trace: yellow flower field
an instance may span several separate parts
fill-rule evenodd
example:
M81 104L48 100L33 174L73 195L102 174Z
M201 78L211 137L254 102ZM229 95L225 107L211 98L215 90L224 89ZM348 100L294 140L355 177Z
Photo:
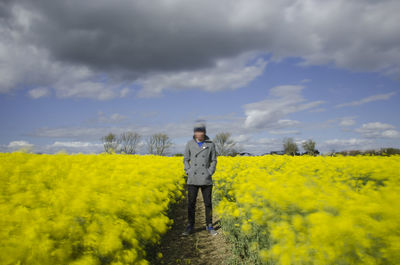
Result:
M80 154L72 155L64 154L48 155L16 153L0 153L0 185L1 189L0 202L0 264L145 264L149 264L145 257L145 245L159 243L161 235L168 230L173 221L167 217L166 212L170 204L183 197L183 165L178 157L162 157L151 155L88 155Z
M217 169L214 175L213 206L220 218L223 231L234 244L234 251L244 264L399 264L400 255L400 156L381 157L369 156L344 157L267 155L252 157L218 157ZM94 155L74 154L39 155L15 152L11 153L0 153L0 264L150 264L146 258L146 246L158 243L173 222L167 215L169 207L179 199L183 199L185 182L182 157L166 157L151 155Z
M288 156L268 155L255 157L219 157L217 170L213 178L216 186L214 199L217 204L216 209L222 219L222 227L229 232L229 237L235 245L235 251L238 256L245 257L249 264L400 264L400 156L381 157L375 156L336 157Z

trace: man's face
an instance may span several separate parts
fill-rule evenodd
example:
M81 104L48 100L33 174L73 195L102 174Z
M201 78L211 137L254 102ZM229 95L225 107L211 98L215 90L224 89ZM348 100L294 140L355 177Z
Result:
M205 133L200 131L195 131L194 134L195 138L198 140L202 141L204 138Z

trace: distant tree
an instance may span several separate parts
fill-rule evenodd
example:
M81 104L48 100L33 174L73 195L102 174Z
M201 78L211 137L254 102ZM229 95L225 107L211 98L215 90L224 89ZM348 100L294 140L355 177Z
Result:
M391 147L387 148L381 148L380 152L382 156L383 155L393 155L400 154L400 149L396 148L392 148Z
M317 150L315 148L316 142L311 139L308 140L302 143L302 146L306 153L310 155L314 155L313 156L317 153Z
M163 133L157 133L150 136L146 139L147 149L150 154L161 155L165 155L168 151L168 149L172 146L172 142L170 140L169 136Z
M122 153L129 154L136 154L138 144L141 138L141 137L138 133L134 132L123 132L120 136L119 141L121 145L121 148L118 150Z
M351 156L362 155L362 151L358 150L351 150L347 153Z
M293 138L284 138L283 141L283 148L285 152L285 154L291 155L295 156L298 150L298 147L296 143L294 142Z
M336 155L336 151L333 147L333 150L332 148L329 154L331 156L335 156Z
M345 150L338 152L335 153L338 154L346 156L366 155L386 156L398 154L400 154L400 149L394 148L389 148L372 149L364 150Z
M381 155L380 154L379 150L371 149L367 149L369 150L365 150L364 154L367 155L375 155L373 156L377 155Z
M105 152L110 153L116 153L119 151L118 149L120 142L116 135L110 132L108 135L101 137L101 141L102 141L104 146Z
M213 143L214 141L216 147L217 155L222 156L234 156L240 153L239 149L236 145L237 143L232 139L231 138L231 134L227 132L221 132L223 133L218 133L213 140Z

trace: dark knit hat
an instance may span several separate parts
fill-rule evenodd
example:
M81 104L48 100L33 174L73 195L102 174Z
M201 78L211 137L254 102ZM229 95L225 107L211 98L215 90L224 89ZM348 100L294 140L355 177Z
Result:
M198 131L202 131L202 132L206 133L206 127L204 123L199 122L195 124L194 127L194 132Z

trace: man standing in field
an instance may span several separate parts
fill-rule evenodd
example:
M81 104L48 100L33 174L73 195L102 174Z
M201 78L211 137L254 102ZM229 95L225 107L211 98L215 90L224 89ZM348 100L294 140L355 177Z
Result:
M184 170L188 177L187 181L188 193L188 224L185 230L182 234L184 235L188 235L194 232L196 200L199 188L201 188L206 214L206 229L210 235L215 235L217 234L212 225L212 186L213 188L212 176L216 169L217 158L215 145L206 134L206 126L202 123L196 123L194 127L194 132L193 139L187 142L185 149L183 161L184 165Z

